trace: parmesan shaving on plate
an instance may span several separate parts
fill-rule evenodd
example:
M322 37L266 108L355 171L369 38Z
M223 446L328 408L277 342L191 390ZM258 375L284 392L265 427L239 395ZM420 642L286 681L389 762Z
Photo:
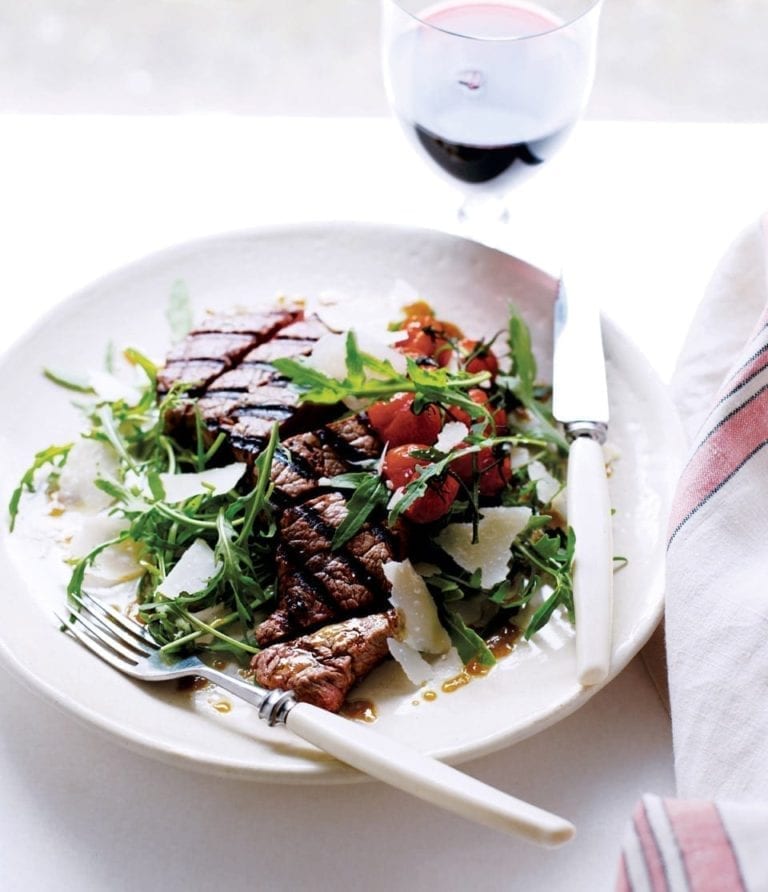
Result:
M513 447L509 450L508 454L511 469L515 470L524 466L530 462L530 451L524 447Z
M238 462L223 467L213 468L197 473L183 473L179 474L163 473L158 475L164 490L166 502L177 503L201 494L218 495L231 491L237 484L243 476L247 467L246 463Z
M204 590L212 577L217 573L219 566L215 559L214 552L204 540L196 539L188 549L183 553L166 578L157 587L158 592L171 599L177 597L182 593L194 594Z
M528 470L529 478L536 483L536 492L538 500L544 505L549 505L551 512L559 514L564 520L567 516L567 494L566 487L552 476L543 464L537 460L529 463Z
M415 648L410 645L392 638L387 638L387 644L390 654L401 667L411 683L417 687L432 679L434 673L432 667Z
M505 507L482 508L482 516L477 525L478 541L473 544L473 525L469 523L453 523L445 527L437 538L438 544L464 569L471 573L480 568L483 587L490 588L507 578L511 543L526 527L532 514L531 509L526 507Z
M448 453L462 442L469 435L469 429L464 423L452 421L445 424L438 436L437 440L434 445L434 448L443 453Z
M99 553L87 569L84 578L87 586L113 586L138 578L144 574L144 568L140 565L137 554L138 546L133 540L128 539L110 546ZM72 558L81 559L99 545L120 535L129 525L125 519L104 514L83 516L81 525L70 541L68 550Z
M435 654L445 653L451 646L450 637L439 621L435 603L423 579L415 570L410 561L407 559L401 562L389 561L383 565L384 574L392 586L390 601L398 614L403 631L401 640L422 653Z
M316 343L311 354L305 361L307 365L332 378L343 380L347 377L346 354L347 332L343 334L328 333L322 336ZM377 359L389 361L398 373L405 374L407 369L406 356L390 347L390 332L367 325L353 329L359 350L377 357ZM369 377L376 377L374 373L369 371Z
M400 562L390 561L383 565L384 572L392 587L390 601L397 611L401 629L400 639L388 638L387 643L390 653L413 685L418 686L443 678L455 676L463 668L463 664L446 631L439 620L435 603L424 581L409 560ZM423 654L429 655L430 659L425 659Z
M536 483L536 487L537 499L544 505L548 504L552 501L562 488L560 482L554 478L540 461L531 461L528 465L528 474L530 480Z
M70 451L66 463L61 472L56 493L56 499L60 505L86 513L95 514L111 505L113 498L95 486L94 481L98 478L115 479L118 471L118 460L113 449L106 444L96 440L83 438L75 442Z
M135 405L141 397L141 390L139 386L128 382L108 372L98 371L88 374L88 382L100 400L111 402L121 400L128 405Z

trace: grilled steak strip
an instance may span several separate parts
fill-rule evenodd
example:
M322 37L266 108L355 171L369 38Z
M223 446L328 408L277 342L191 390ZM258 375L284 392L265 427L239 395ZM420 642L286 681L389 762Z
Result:
M298 699L334 712L340 709L350 689L388 656L387 638L394 636L397 628L396 612L390 611L348 620L327 626L290 642L275 644L254 656L251 666L255 671L257 683L269 689L279 688L292 690Z
M294 436L285 440L272 465L272 478L276 494L293 501L315 494L320 486L319 478L329 478L350 471L353 463L379 457L382 445L367 423L365 416L360 414L333 422L317 430Z
M193 408L197 406L205 425L206 437L209 444L222 432L227 435L226 447L219 452L220 458L251 461L264 447L275 422L279 424L282 437L321 424L333 415L328 407L299 406L298 393L271 365L271 361L279 357L294 358L309 355L317 341L329 329L316 317L303 318L297 311L280 310L266 313L244 313L210 317L172 350L158 377L158 391L161 396L179 381L187 382L190 400L176 408L168 419L169 426L180 440L191 440L195 433Z
M335 530L347 515L346 501L339 492L330 492L285 509L280 517L276 560L278 571L278 607L258 628L256 634L259 645L263 647L280 640L292 637L323 623L345 617L367 613L385 608L391 587L383 572L383 563L399 557L402 547L399 537L380 524L369 521L340 548L333 550L331 544Z
M158 374L158 393L166 394L175 383L182 382L189 384L189 394L198 395L219 375L235 365L247 354L260 344L270 339L281 329L290 325L297 317L297 311L277 310L260 313L211 314L169 352L165 366Z
M269 364L276 358L296 358L310 354L316 342L328 329L316 316L295 321L278 331L273 338L256 346L245 354L235 367L223 373L209 383L197 403L212 438L222 431L227 434L230 449L235 459L250 461L264 448L273 424L277 421L283 436L327 420L329 416L328 409L309 406L299 406L298 392Z

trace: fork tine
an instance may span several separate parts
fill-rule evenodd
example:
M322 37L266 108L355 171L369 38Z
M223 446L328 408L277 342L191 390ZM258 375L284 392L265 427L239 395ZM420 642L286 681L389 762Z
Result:
M98 635L103 639L106 635L110 644L113 638L123 646L129 649L134 654L143 658L149 656L150 649L140 644L135 638L109 618L103 611L98 612L92 608L97 603L92 597L88 604L76 594L71 594L70 598L77 604L80 609L76 615L81 618L85 612L98 631Z
M91 636L97 640L101 645L115 652L115 653L134 666L138 664L140 660L148 655L141 656L137 652L129 650L120 643L120 639L113 634L111 630L100 629L98 625L80 612L76 614L76 622L80 623L87 629Z
M132 669L138 664L134 661L130 663L108 650L100 644L101 640L83 631L68 619L64 618L59 614L54 611L54 615L65 628L85 647L114 668L124 672ZM81 618L77 620L85 626Z
M88 598L89 602L94 605L106 616L113 622L118 625L128 633L136 638L142 645L157 649L160 647L151 637L144 626L117 610L103 603L84 590L81 594Z

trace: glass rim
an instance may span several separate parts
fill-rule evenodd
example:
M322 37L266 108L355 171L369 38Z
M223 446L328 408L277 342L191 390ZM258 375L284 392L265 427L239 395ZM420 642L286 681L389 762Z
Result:
M406 8L406 0L383 0L383 2L398 8L401 12L409 17L416 23L437 32L469 41L475 41L481 43L492 43L515 42L535 39L556 33L570 27L586 17L597 7L602 6L603 0L584 0L584 9L577 14L550 28L532 34L513 36L483 36L467 34L426 21L422 14L413 12ZM531 0L522 0L513 4L510 0L486 0L487 5L515 5L535 8L539 5ZM453 0L438 0L438 2L428 5L425 10L438 10L443 7L447 8L454 5ZM480 5L481 0L470 0L463 5Z

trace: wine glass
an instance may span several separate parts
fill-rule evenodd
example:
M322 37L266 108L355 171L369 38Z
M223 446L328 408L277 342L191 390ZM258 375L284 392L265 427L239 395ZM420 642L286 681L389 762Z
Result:
M520 0L449 0L437 3L420 0L382 0L384 77L390 105L410 139L432 167L461 187L465 198L458 217L463 220L506 219L505 197L510 189L540 168L563 145L587 103L594 76L598 22L603 0L542 0L535 4Z

